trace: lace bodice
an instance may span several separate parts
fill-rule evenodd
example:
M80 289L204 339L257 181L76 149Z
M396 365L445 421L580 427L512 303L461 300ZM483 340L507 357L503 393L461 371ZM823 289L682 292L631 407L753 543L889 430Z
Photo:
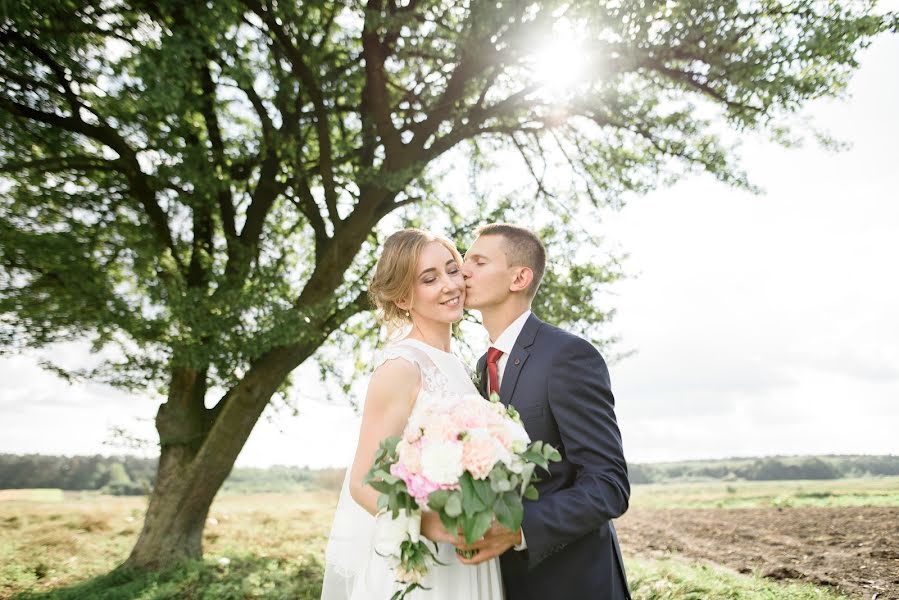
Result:
M388 345L379 352L372 368L376 368L385 361L400 358L417 366L421 374L422 382L421 391L416 402L417 408L423 397L434 398L450 394L458 394L479 393L471 380L470 372L456 355L440 350L418 340L406 338Z

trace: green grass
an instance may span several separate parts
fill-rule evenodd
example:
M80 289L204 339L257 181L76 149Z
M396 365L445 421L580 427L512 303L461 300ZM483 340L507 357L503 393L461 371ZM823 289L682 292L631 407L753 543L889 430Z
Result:
M272 600L313 600L319 598L321 590L321 564L313 558L289 561L255 556L243 556L223 565L211 560L192 563L162 574L144 574L119 570L72 586L43 592L18 594L14 600L208 600L242 600L249 599ZM778 583L755 576L738 574L723 568L686 562L676 559L654 560L630 557L626 562L634 600L848 600L843 596L811 585Z
M730 482L711 482L680 484L649 484L632 486L631 506L658 508L727 508L776 507L847 507L866 506L899 507L899 477L853 479L755 482L738 481Z
M143 574L113 569L126 558L137 537L146 505L146 498L66 493L62 502L57 495L40 491L37 496L23 492L0 501L0 597L22 600L81 600L254 599L319 598L323 553L336 501L336 492L308 491L248 495L220 494L211 508L204 536L205 559L162 574ZM673 507L766 506L786 500L800 506L899 505L899 478L842 481L690 484L634 486L633 506ZM836 600L843 597L810 585L787 584L674 558L659 561L633 555L625 561L635 600Z
M318 600L321 592L321 565L313 558L290 560L247 555L228 560L227 565L215 561L192 562L164 573L145 573L117 570L75 585L42 592L26 592L13 596L17 600L216 600L236 600L255 599L278 600Z
M630 558L625 561L634 600L848 600L846 596L808 584L783 584L757 576L740 574L722 567L687 562L676 558L657 560L637 558Z

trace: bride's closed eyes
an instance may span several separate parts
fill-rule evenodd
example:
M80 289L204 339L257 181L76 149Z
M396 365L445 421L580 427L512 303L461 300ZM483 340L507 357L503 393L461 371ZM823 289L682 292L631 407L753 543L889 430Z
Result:
M426 276L422 279L422 283L427 284L431 284L439 279L435 276L437 270L432 268L425 271L422 275ZM451 276L456 275L460 273L460 269L455 260L447 261L446 268L446 273Z

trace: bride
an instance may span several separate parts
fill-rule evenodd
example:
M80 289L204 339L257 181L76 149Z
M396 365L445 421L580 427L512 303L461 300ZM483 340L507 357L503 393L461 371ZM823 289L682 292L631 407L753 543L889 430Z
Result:
M373 362L373 371L366 395L355 457L344 481L325 555L325 574L321 600L388 600L399 588L388 562L374 551L372 538L377 510L378 491L362 483L382 439L401 435L410 416L444 392L477 393L464 365L451 352L451 325L462 318L466 289L461 269L462 259L454 245L447 238L417 229L405 229L392 234L385 243L369 288L372 300L389 331L408 331L404 337L386 346ZM454 544L462 541L444 528L437 514L426 510L422 515L421 534L437 544L437 560L443 565L435 565L421 583L428 591L416 590L406 597L412 600L447 600L461 598L476 600L501 600L504 594L497 558L472 566L458 562Z

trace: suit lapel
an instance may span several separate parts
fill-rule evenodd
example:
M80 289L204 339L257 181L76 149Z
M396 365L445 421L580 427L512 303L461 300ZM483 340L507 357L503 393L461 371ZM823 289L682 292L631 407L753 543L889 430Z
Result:
M511 399L521 371L529 355L527 351L516 343L508 357L500 387L500 399L506 405L510 404Z
M529 356L528 348L533 344L536 334L542 323L537 317L531 314L526 321L508 357L500 387L500 400L507 405L511 403L519 376Z
M486 353L480 357L477 363L478 389L479 393L485 398L487 398L486 392L487 384L486 359Z

